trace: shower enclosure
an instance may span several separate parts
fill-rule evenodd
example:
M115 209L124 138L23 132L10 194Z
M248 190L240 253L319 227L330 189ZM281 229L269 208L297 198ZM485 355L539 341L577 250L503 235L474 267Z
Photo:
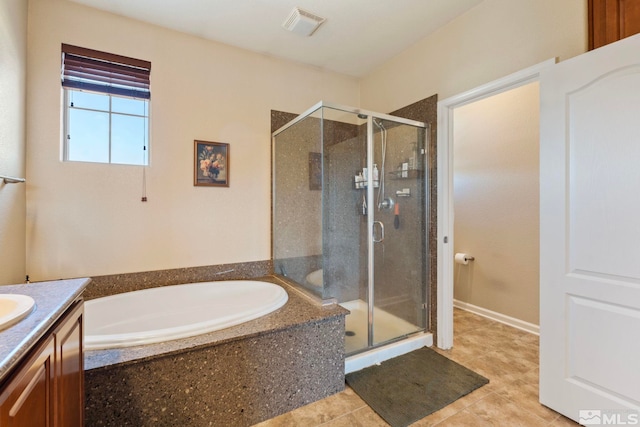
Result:
M320 102L272 134L273 178L273 257L275 272L295 282L308 292L325 301L335 301L352 312L346 318L345 351L348 356L410 337L428 329L428 212L427 133L425 123L324 102Z

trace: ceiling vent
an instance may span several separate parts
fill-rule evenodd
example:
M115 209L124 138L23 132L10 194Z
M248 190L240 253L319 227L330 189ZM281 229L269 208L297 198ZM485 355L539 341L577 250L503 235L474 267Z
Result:
M309 12L296 7L291 12L285 21L282 25L287 30L302 36L311 36L326 19Z

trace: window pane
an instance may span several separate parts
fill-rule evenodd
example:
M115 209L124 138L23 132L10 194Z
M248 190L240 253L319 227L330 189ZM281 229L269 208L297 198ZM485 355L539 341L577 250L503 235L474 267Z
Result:
M107 95L75 90L68 90L68 99L69 105L72 105L76 108L85 108L109 111L109 96Z
M109 113L105 113L69 108L69 137L67 151L67 160L74 161L101 162L109 163Z
M115 114L112 114L112 163L129 164L147 164L147 153L144 149L145 142L148 141L147 134L147 121L145 118Z
M120 113L142 115L148 115L147 102L146 100L141 100L130 98L126 98L114 96L112 98L112 111Z

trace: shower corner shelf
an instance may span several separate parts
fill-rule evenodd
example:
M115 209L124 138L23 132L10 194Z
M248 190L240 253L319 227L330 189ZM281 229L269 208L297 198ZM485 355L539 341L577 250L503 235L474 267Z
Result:
M352 182L352 188L358 190L365 190L369 187L365 184L364 182L362 187L356 187L354 182L353 184ZM374 188L378 188L379 186L379 182L380 181L376 180L372 182L374 183Z
M389 178L394 180L413 179L422 177L423 171L419 169L411 169L402 171L404 170L393 171L389 172Z

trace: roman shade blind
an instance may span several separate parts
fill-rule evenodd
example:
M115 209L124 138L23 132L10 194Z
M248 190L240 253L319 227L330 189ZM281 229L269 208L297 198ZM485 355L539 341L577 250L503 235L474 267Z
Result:
M150 78L151 62L65 44L62 44L62 67L61 78L63 87L88 90L108 94L128 96L136 98L150 99Z

